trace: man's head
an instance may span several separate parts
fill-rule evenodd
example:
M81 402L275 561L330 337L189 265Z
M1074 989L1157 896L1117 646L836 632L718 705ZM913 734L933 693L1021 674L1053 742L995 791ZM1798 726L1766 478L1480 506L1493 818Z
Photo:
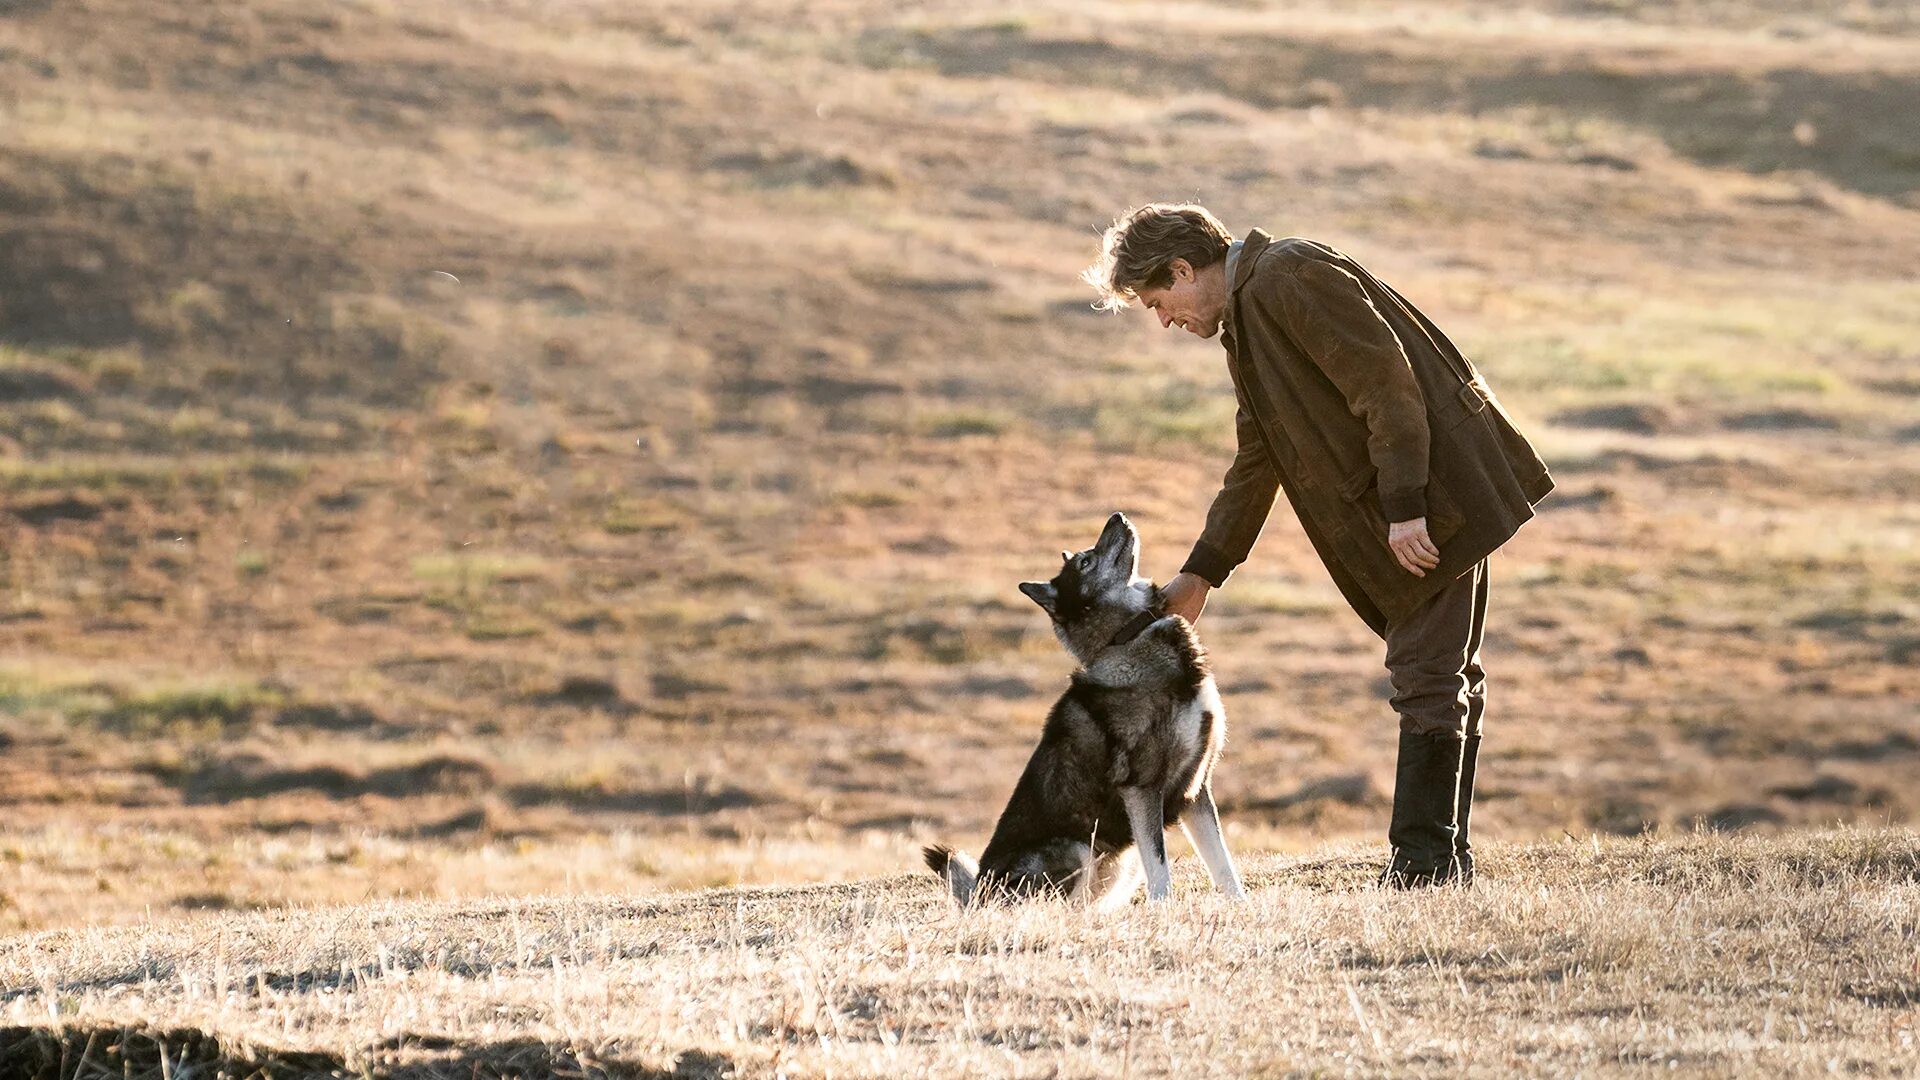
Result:
M1177 326L1206 339L1219 332L1228 296L1223 261L1233 238L1217 218L1201 206L1186 204L1149 204L1126 213L1104 233L1100 259L1081 276L1101 294L1096 306L1109 310L1121 310L1136 299L1156 314L1163 327Z

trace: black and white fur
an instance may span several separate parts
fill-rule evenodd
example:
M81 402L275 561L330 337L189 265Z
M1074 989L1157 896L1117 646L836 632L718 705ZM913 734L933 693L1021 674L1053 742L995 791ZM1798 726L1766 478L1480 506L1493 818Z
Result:
M1138 573L1138 535L1123 514L1115 513L1092 548L1063 556L1063 567L1050 582L1022 582L1020 590L1047 611L1058 639L1082 666L1050 712L1041 738L978 863L945 845L925 849L926 863L946 880L960 905L1053 893L1110 906L1130 901L1143 870L1150 902L1168 899L1171 891L1164 830L1179 821L1221 892L1239 900L1245 893L1223 838L1209 780L1225 741L1225 714L1204 650L1186 619L1161 613L1159 590ZM1126 856L1137 845L1138 863Z

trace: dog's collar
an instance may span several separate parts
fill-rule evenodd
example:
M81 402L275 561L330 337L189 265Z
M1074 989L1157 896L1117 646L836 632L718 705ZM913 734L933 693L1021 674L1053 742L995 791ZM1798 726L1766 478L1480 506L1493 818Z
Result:
M1149 610L1139 613L1122 626L1109 643L1109 647L1125 644L1136 638L1149 626L1164 615Z

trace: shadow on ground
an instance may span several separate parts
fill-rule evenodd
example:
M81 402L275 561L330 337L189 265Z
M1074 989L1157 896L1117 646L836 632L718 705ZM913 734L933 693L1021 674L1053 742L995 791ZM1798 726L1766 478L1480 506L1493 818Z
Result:
M401 1035L369 1048L373 1062L364 1068L331 1054L224 1045L218 1037L193 1029L62 1028L14 1027L0 1029L0 1080L65 1080L93 1074L118 1075L133 1080L190 1075L218 1080L297 1080L370 1076L390 1080L526 1080L554 1076L582 1077L591 1080L715 1080L734 1071L730 1058L696 1049L681 1053L670 1070L602 1059L582 1051L523 1039L471 1046L433 1036Z

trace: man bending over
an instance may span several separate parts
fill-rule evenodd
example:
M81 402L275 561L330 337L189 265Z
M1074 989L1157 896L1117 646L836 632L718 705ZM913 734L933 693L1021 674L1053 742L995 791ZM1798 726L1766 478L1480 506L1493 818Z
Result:
M1168 610L1197 621L1209 594L1246 558L1282 489L1317 553L1357 614L1384 640L1400 740L1384 885L1407 887L1471 881L1470 807L1486 697L1480 656L1488 602L1487 557L1518 531L1553 485L1544 463L1511 422L1480 374L1440 330L1408 301L1339 250L1305 238L1276 239L1257 228L1238 241L1201 206L1153 204L1129 212L1105 232L1100 259L1083 275L1112 311L1138 300L1162 322L1207 339L1220 334L1237 398L1237 451L1184 568L1164 587Z

